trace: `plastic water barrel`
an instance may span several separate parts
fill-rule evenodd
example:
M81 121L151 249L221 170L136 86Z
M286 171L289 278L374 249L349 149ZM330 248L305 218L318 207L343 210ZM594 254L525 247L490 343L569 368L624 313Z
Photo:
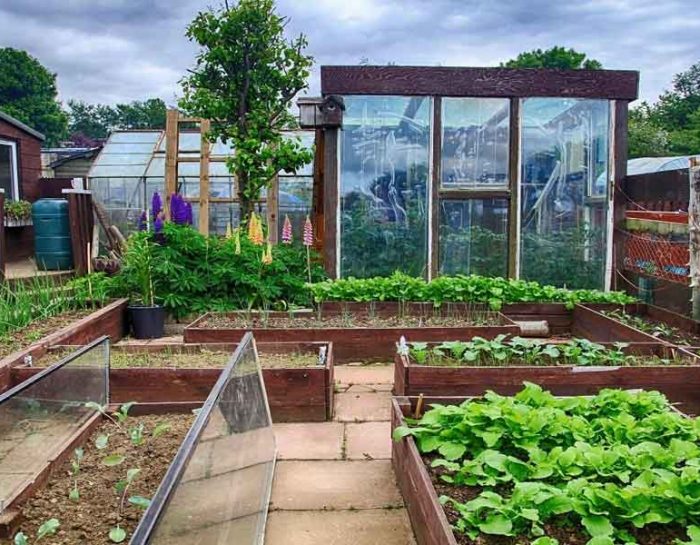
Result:
M32 215L35 239L35 255L37 266L40 270L70 270L73 266L68 208L68 202L64 199L41 199L32 204Z

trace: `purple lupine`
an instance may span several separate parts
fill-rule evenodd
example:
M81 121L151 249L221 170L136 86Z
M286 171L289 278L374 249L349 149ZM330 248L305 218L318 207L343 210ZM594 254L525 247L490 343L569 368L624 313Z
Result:
M151 205L152 211L152 215L155 219L159 215L162 210L162 201L161 197L157 191L153 193Z
M184 200L181 195L177 193L173 193L171 196L170 205L171 217L172 221L176 224L182 225L187 223L187 208Z
M186 220L186 224L189 225L193 225L193 211L192 204L189 202L185 202Z
M138 224L138 230L141 231L145 231L147 228L147 212L148 211L144 210L139 217Z
M154 222L154 231L155 233L159 233L162 231L164 223L163 219L162 218L160 214L159 216L157 216Z

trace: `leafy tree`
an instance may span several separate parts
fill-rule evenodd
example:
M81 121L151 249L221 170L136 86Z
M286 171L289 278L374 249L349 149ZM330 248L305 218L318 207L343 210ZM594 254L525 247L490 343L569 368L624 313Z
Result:
M242 221L247 220L261 192L280 170L294 171L312 160L311 152L303 148L299 140L283 137L282 130L295 127L295 120L289 110L295 96L306 87L313 58L304 54L308 39L303 34L289 40L284 35L287 19L276 13L274 0L240 0L234 5L200 12L188 27L187 37L201 46L195 67L183 80L184 97L180 105L190 115L210 119L212 123L209 137L231 143L236 150L235 155L227 160L227 166L237 179Z
M669 147L669 133L660 124L656 118L653 108L648 103L644 102L636 108L630 109L628 123L628 150L629 158L663 156L670 154Z
M55 145L67 135L67 115L61 110L61 105L57 98L56 75L50 72L35 58L25 51L9 48L0 48L0 109L45 135L47 146Z
M108 137L110 131L117 129L161 129L165 127L166 105L161 99L149 99L145 101L135 101L114 106L99 104L90 104L83 101L76 101L72 100L68 102L70 119L69 129L72 141L87 143L94 146Z
M662 94L656 106L655 114L660 122L669 130L675 130L685 127L689 122L692 115L700 109L700 61L692 66L686 71L678 74L674 77L672 89Z
M547 50L537 49L530 51L521 53L515 58L501 64L502 67L513 68L544 68L567 69L580 69L593 70L602 69L602 65L599 61L592 59L588 59L586 54L578 52L571 48L568 49L561 46L555 46Z
M690 155L700 154L700 107L688 115L688 121L684 127L672 132L670 136L670 148L673 154Z

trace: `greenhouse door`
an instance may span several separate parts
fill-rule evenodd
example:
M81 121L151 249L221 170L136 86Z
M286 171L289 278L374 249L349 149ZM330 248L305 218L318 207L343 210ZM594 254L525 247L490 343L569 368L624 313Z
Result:
M509 276L509 240L511 209L511 179L515 176L510 167L511 121L511 100L498 98L445 98L435 100L434 163L433 168L432 275L475 274L487 276Z

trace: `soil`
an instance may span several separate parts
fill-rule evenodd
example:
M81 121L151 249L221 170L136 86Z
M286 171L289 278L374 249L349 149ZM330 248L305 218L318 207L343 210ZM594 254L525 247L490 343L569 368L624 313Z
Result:
M47 545L110 545L109 532L118 522L127 533L126 543L136 527L144 510L126 502L121 520L119 514L120 495L114 489L115 483L125 478L128 469L137 468L141 470L128 490L128 496L152 497L193 421L194 415L130 416L124 425L130 428L144 423L145 429L145 443L137 447L132 445L130 439L111 422L102 423L84 445L84 455L77 477L77 485L80 496L78 501L69 500L68 495L74 484L74 479L70 476L71 460L66 461L54 472L47 485L22 507L23 522L20 529L31 539L41 524L51 518L59 519L60 526L56 534L44 538L41 542ZM102 463L102 458L115 453L122 454L127 458L120 465L109 467ZM108 447L99 451L94 445L96 436L106 433L110 435ZM150 435L155 426L161 422L170 425L170 430L153 440ZM10 541L0 540L1 545L10 545Z
M75 321L88 315L94 311L94 309L85 309L67 312L58 315L36 321L18 330L4 336L0 338L0 358L4 357L14 352L28 347L42 338L69 325Z
M640 530L631 526L628 530L636 537L638 545L674 545L677 539L684 541L688 540L685 529L679 525L655 525L651 524ZM439 476L447 472L442 468L433 468L429 466L433 458L424 455L423 459L438 497L445 495L461 503L465 503L475 498L482 492L482 488L477 486L458 486L450 485L441 480ZM584 530L564 517L558 517L543 525L545 535L558 540L561 545L585 545L590 538ZM536 539L525 536L510 537L481 534L473 541L466 535L453 531L454 537L459 545L527 545ZM444 505L443 509L451 526L455 526L460 517L459 513L449 505ZM497 491L502 494L507 494L507 489Z
M112 350L110 356L110 365L111 369L134 368L209 368L224 367L230 360L231 352L223 351L180 352L176 351L152 352L128 352ZM313 352L273 353L262 353L258 354L262 368L291 368L314 367L318 365L318 354ZM73 351L73 349L62 349L53 351L33 363L38 367L46 367L58 361Z
M317 329L340 328L393 328L404 327L408 328L425 327L464 327L501 325L501 321L496 314L481 313L470 317L468 314L444 316L430 314L423 316L372 316L363 314L311 316L292 316L284 317L274 316L265 318L260 316L248 317L244 315L214 314L208 316L197 324L196 328L227 329L260 328L279 329Z
M666 323L648 317L644 315L629 314L616 311L603 312L606 316L638 329L663 341L682 346L692 347L700 349L700 336L693 333L670 325Z

